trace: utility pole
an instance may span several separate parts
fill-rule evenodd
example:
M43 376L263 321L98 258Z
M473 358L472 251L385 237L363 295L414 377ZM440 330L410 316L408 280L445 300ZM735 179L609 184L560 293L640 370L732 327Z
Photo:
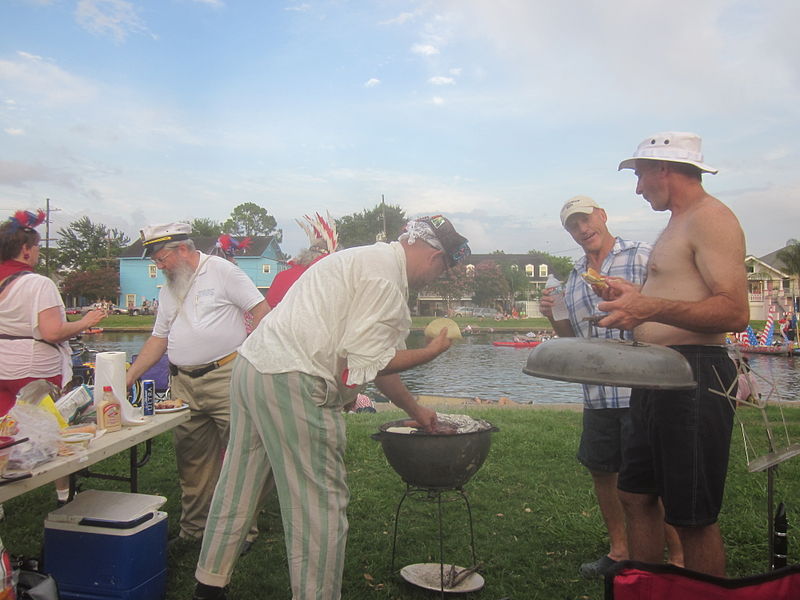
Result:
M381 242L385 242L387 238L385 207L384 196L382 193L381 198L381 212L382 226L382 230L376 234L376 241Z
M55 208L51 209L50 204L50 199L46 197L46 217L45 221L46 225L45 244L46 253L45 254L45 268L46 274L49 278L50 272L50 213L59 211L62 209Z

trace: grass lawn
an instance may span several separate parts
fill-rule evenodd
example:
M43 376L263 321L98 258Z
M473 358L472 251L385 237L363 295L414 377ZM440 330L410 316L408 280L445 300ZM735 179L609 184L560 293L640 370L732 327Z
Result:
M465 487L472 506L478 559L484 564L485 589L465 597L479 599L602 599L603 582L582 580L576 573L580 562L598 557L607 550L601 518L592 492L589 474L574 460L582 421L580 412L569 411L478 407L467 411L500 427L484 466ZM405 486L386 461L379 444L369 437L381 423L398 418L395 413L349 414L347 462L352 499L349 508L350 530L342 596L348 599L430 599L432 593L407 585L389 570L394 514ZM721 524L728 550L730 575L739 576L763 572L767 569L766 473L748 474L738 426L734 431L731 463ZM288 575L277 503L274 496L258 519L262 533L249 554L239 560L231 586L230 598L290 598ZM35 556L39 553L45 516L55 505L53 486L46 486L5 503L6 518L0 525L0 536L13 553ZM396 567L419 562L435 562L439 556L435 504L409 498L402 507ZM169 434L155 439L155 455L140 473L140 492L166 495L170 535L176 534L179 511L179 489ZM800 516L800 458L782 464L775 479L775 499L788 502L790 564L800 562L800 544L795 533ZM169 548L168 600L188 599L194 584L193 574L199 545L182 541ZM464 567L469 564L467 515L462 501L444 502L445 555ZM800 438L800 408L785 409L792 439ZM104 470L124 472L127 456L123 454L101 463ZM125 490L123 483L83 479L83 487ZM757 425L760 417L754 409L740 409L740 414Z

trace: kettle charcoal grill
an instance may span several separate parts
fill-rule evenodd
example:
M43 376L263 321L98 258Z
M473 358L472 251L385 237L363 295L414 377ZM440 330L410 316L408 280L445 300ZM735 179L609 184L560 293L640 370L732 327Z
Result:
M439 590L443 599L445 591L457 591L446 584L444 553L444 528L442 514L443 495L454 493L464 501L466 507L469 527L472 568L476 568L477 564L471 507L463 487L481 467L489 452L492 433L499 429L490 425L484 429L467 433L433 434L419 430L409 434L406 420L385 423L379 427L379 432L370 437L380 442L388 462L407 485L396 509L392 546L391 571L395 572L395 563L399 518L403 504L408 497L436 502L439 532ZM392 431L395 427L407 432Z

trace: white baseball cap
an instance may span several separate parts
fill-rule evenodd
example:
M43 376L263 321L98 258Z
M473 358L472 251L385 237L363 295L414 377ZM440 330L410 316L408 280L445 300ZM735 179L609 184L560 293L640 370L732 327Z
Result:
M697 134L686 132L661 132L648 137L639 144L633 157L622 161L619 165L618 170L627 169L636 169L636 160L641 159L684 163L692 165L704 172L716 174L719 170L704 163L701 148L701 138Z
M566 226L566 222L569 217L576 213L591 214L595 208L601 208L591 197L579 195L572 198L566 201L561 210L560 215L562 226Z

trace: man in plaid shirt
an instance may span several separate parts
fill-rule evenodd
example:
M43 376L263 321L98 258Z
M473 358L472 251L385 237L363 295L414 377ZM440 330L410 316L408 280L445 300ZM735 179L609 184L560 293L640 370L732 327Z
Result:
M546 289L540 303L541 313L549 319L556 334L561 337L583 337L618 338L621 331L598 326L585 318L598 313L596 306L602 300L581 277L590 267L603 276L619 277L640 285L645 281L651 246L644 242L624 240L608 232L606 212L593 200L586 196L576 196L565 203L560 212L561 224L586 253L576 261L565 285L564 298L569 318L553 313L553 307L557 299L555 287ZM609 534L610 548L609 553L596 560L582 564L579 571L586 578L602 576L618 561L629 558L624 514L617 490L617 478L622 459L621 440L630 430L629 402L631 389L610 386L583 385L584 406L582 435L577 458L589 471L593 480L597 500ZM673 563L681 560L672 549L678 547L674 532L668 533ZM625 339L632 339L632 333L624 330Z

